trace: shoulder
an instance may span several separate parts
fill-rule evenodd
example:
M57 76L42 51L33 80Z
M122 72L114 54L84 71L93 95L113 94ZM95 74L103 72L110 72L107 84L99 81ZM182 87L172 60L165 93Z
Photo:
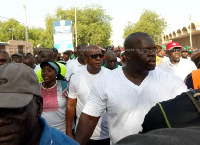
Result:
M162 63L157 66L161 68L168 66L169 66L170 62L169 64L169 60L167 60Z
M168 78L177 79L181 79L179 77L162 69L158 67L156 67L152 72L153 75L159 77L166 79Z
M112 70L110 70L108 69L103 66L102 65L101 69L104 75L105 74L106 74Z
M83 67L81 68L75 72L73 74L72 72L71 79L73 77L74 78L78 78L82 75L81 74L85 73L83 72L87 70L85 69L87 68Z
M67 67L72 66L77 63L76 62L75 60L71 60L73 61L69 61L71 62L67 64Z
M122 71L122 68L119 68L114 70L110 70L106 68L104 68L106 73L103 75L99 77L95 83L95 85L99 85L97 86L101 85L103 87L104 86L105 88L106 85L110 85L110 82L111 84L114 80L118 80L120 75L120 71Z
M150 78L152 79L163 84L163 88L165 86L170 86L171 88L176 87L177 89L182 86L183 87L185 88L184 90L186 91L186 87L184 81L179 77L173 74L161 69L161 68L156 67L155 70L154 69L151 73L152 77Z
M200 138L198 137L200 132L200 127L192 127L188 128L173 128L159 129L151 131L145 134L141 134L131 135L126 137L119 141L116 145L131 145L129 144L142 145L152 144L161 145L167 145L178 144L187 145L191 144L194 145L198 145L200 141Z
M78 145L78 143L77 142L73 140L69 137L60 131L56 129L51 127L52 134L53 144L58 145Z

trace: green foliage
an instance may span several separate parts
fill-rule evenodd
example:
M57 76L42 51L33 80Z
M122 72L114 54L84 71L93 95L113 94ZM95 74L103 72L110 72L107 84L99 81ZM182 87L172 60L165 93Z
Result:
M103 46L109 45L110 41L109 40L111 36L111 18L108 14L107 16L105 11L101 6L97 5L93 5L91 6L87 6L81 9L77 8L77 31L78 45L81 44L99 44ZM35 48L39 43L41 47L48 47L50 48L54 46L53 37L53 21L60 20L72 20L74 44L75 47L75 8L73 8L65 10L63 8L59 7L58 7L53 15L49 14L46 15L45 20L46 25L46 29L33 27L29 27L28 30L28 35L29 41L33 42ZM21 40L25 41L25 28L23 24L21 24L14 19L10 19L7 21L0 21L0 41L5 42L7 42L13 38L13 40Z
M97 5L93 5L91 6L87 6L81 9L77 8L76 7L77 25L77 37L78 45L81 44L99 44L103 46L109 45L110 41L109 40L111 36L111 23L110 25L111 20L112 20L110 16L105 14L107 13L105 11L101 6ZM75 45L75 8L72 8L68 10L64 10L60 7L56 9L56 11L55 15L47 15L46 18L46 30L49 38L50 39L48 40L53 42L53 21L58 20L70 20L72 21L72 25L74 42L74 47Z
M125 27L124 32L123 38L125 38L130 34L136 32L144 32L148 34L153 38L156 43L160 43L161 37L161 36L166 28L167 27L167 23L166 23L165 19L161 18L160 17L156 12L149 10L144 10L144 11L140 17L139 21L138 22L134 24L130 22L129 22L127 26Z
M24 37L25 33L23 33L24 31L24 29L22 25L20 25L20 23L13 19L9 19L9 20L5 22L3 21L1 21L0 26L0 41L7 42L8 40L17 39L22 40Z
M8 42L8 41L13 39L14 40L20 40L25 41L25 26L14 19L10 19L7 21L0 21L0 41L4 42ZM35 48L39 43L40 45L43 35L44 37L45 30L41 28L37 28L31 27L32 28L28 28L28 35L29 41L33 42Z
M124 39L129 35L134 32L134 23L133 23L129 21L127 25L126 27L125 25L123 37Z

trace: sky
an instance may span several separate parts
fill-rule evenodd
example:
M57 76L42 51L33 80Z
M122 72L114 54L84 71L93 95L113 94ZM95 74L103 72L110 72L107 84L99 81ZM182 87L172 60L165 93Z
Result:
M151 10L156 12L159 16L167 21L168 27L164 34L171 33L184 26L189 26L189 16L190 14L193 22L200 22L200 10L199 6L200 4L200 0L185 0L187 1L179 0L169 0L165 1L159 0L0 0L1 4L0 15L0 20L7 20L4 18L13 18L20 22L25 23L24 11L23 7L24 1L26 1L27 23L30 26L40 27L45 28L45 23L44 19L47 14L55 14L56 8L60 6L64 9L69 9L72 7L76 6L80 8L86 6L86 5L97 4L101 5L106 11L106 14L110 15L113 19L111 23L112 27L112 34L111 39L114 45L123 45L124 41L122 37L123 36L124 28L128 23L128 21L135 23L138 21L140 16L145 9Z

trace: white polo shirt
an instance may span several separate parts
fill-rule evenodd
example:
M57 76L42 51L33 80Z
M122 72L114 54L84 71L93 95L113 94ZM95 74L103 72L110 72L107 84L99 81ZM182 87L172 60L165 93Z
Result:
M132 134L136 134L142 130L142 124L145 116L150 109L158 102L159 102L174 98L175 96L187 91L187 88L183 81L178 77L164 71L159 68L149 72L147 76L139 86L136 85L126 78L123 72L122 67L114 70L103 76L98 79L91 90L86 104L83 110L83 112L91 116L97 117L102 115L102 114L106 109L107 113L108 125L112 144L114 144L121 139L127 136Z
M177 65L172 64L170 61L171 60L168 60L165 62L157 66L160 68L179 77L183 80L185 80L186 76L192 72L192 71L197 69L195 65L192 61L186 59L182 59L182 57Z
M76 59L71 61L67 66L67 70L66 75L65 77L68 82L70 77L73 73L75 73L80 70L80 68L84 67L86 65L83 65L79 63L77 57Z
M84 66L84 67L79 70L81 71L75 72L77 73L71 76L69 87L69 92L68 97L72 99L77 99L76 110L76 117L77 115L76 125L78 125L78 122L84 106L85 105L88 98L88 96L90 92L90 90L94 84L95 81L100 77L104 75L111 70L101 67L101 69L99 73L97 74L90 74L87 70L86 66ZM108 128L106 111L105 111L102 116L101 116L95 129L91 138L92 139L96 140L100 140L104 139L109 138L109 133Z

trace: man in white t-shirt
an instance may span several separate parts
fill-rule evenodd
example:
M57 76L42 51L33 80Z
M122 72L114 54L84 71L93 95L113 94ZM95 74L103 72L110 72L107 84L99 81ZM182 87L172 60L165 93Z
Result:
M75 136L75 140L82 145L84 145L90 137L97 122L102 113L106 110L107 114L108 124L111 142L113 144L126 136L133 134L136 134L142 130L142 126L141 125L147 112L158 102L166 100L173 98L177 95L187 90L187 88L181 79L177 77L158 68L155 69L156 63L156 55L157 49L152 38L148 34L140 32L138 32L129 35L126 39L124 45L125 45L126 65L120 69L116 69L101 77L96 81L88 97L88 99L80 117Z
M115 52L111 50L112 51L107 51L105 54L105 62L103 66L108 69L113 70L117 68L122 67L118 64L119 62L117 60L117 56Z
M166 51L170 59L164 62L157 66L164 70L168 72L178 76L183 80L185 80L186 76L194 70L196 70L197 69L195 65L191 60L183 59L181 58L181 54L182 46L180 46L180 44L176 42L171 42L166 45Z
M82 111L87 99L91 89L95 81L101 76L106 74L109 70L103 67L102 64L103 59L103 55L101 51L98 46L94 45L89 45L91 46L87 46L84 52L85 56L86 64L88 64L73 75L72 76L70 80L68 97L67 106L66 113L67 111L66 117L67 115L66 122L66 129L67 127L66 134L68 135L74 139L73 135L72 134L72 126L73 120L75 116L75 109L76 111L77 120L76 118L76 123L77 125ZM110 145L110 141L108 129L107 118L106 113L105 111L99 120L97 125L92 136L87 144L90 145Z
M83 56L83 50L84 50L86 46L84 45L80 45L77 47L77 51L78 57L67 65L66 80L69 81L71 75L75 73L80 70L80 68L84 67L84 66L86 63Z
M70 61L70 58L73 52L70 50L66 50L68 51L63 52L63 57L66 67L67 65Z
M117 56L117 62L120 62L122 60L120 59L121 49L119 45L116 49L115 47L115 50L114 50Z

